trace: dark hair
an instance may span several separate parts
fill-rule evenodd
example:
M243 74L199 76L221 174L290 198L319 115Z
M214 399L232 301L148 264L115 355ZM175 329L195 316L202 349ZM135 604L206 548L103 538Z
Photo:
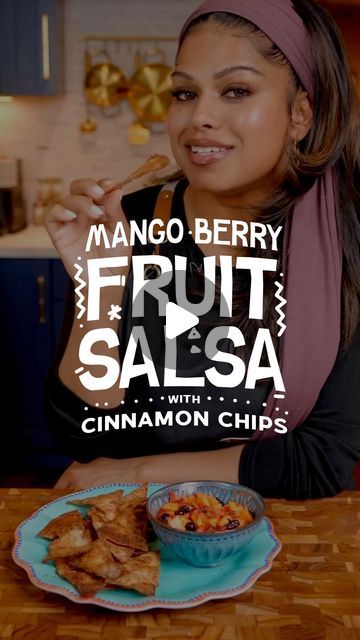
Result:
M330 166L335 169L338 192L338 202L343 248L341 351L348 347L360 320L360 120L359 102L350 70L341 33L329 13L312 0L293 0L294 8L303 20L309 34L314 62L313 122L309 131L296 150L289 139L287 151L288 169L280 187L268 202L261 207L261 217L278 226L292 210L296 200L312 187L317 177L323 175ZM179 50L186 37L200 24L210 21L229 29L239 29L246 34L256 36L255 44L266 58L274 62L288 67L292 80L291 84L294 94L301 84L290 64L278 47L252 23L241 17L224 12L216 12L200 16L191 23L179 42ZM271 304L275 275L270 275L265 285L263 324L269 326L275 342L277 328L275 314ZM246 336L250 338L254 335L260 323L248 320L244 311L244 298L240 296L238 303L234 303L234 319L238 321ZM291 90L289 97L289 114L293 95Z

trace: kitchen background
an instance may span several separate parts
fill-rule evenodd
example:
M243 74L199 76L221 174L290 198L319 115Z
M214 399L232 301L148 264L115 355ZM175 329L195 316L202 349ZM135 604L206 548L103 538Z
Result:
M45 484L51 482L68 461L54 450L42 412L42 388L59 332L66 282L64 272L41 225L31 226L33 222L41 220L45 178L57 179L53 186L57 192L67 193L70 181L82 176L123 178L153 152L171 155L164 123L152 123L150 132L132 126L137 119L127 100L101 111L96 105L86 105L83 89L84 79L84 54L88 52L93 63L104 61L104 55L93 55L100 49L107 49L113 63L121 67L127 76L134 74L136 52L157 63L161 56L147 53L159 46L164 52L164 61L171 66L176 49L176 41L157 42L157 36L176 36L185 18L199 4L198 0L47 0L0 0L0 162L5 172L14 170L13 158L21 160L22 190L27 230L0 236L0 348L2 383L0 390L2 445L0 460L3 484ZM334 1L325 4L333 14L345 36L355 80L360 85L360 0ZM45 12L49 17L51 77L48 83L40 82L36 85L35 53L40 32L37 22ZM106 39L110 36L138 36L150 38L145 42L113 42ZM89 119L96 123L96 131L84 132L84 122ZM85 41L84 36L104 36L97 41ZM4 196L4 184L0 177L0 195Z
M100 177L106 175L119 178L139 163L139 155L146 157L155 147L158 152L169 152L166 134L159 134L145 148L129 145L127 133L128 126L135 118L126 100L122 105L122 115L112 118L101 117L96 107L91 110L91 117L97 121L98 129L95 135L80 134L79 125L85 118L85 105L82 90L84 71L84 35L95 34L108 35L176 36L185 18L198 3L194 0L101 0L64 0L64 38L63 42L64 66L64 94L53 97L19 97L8 103L0 103L0 121L1 131L0 154L15 154L23 160L23 186L28 216L31 220L31 206L35 199L37 178L49 176L61 177L66 188L71 180L78 176ZM117 47L111 42L105 43L114 62L122 67L130 76L133 72L136 47L122 43ZM166 61L170 64L175 52L175 43L164 46L166 54ZM91 51L104 47L101 40L97 43L90 43ZM153 44L151 40L143 45L143 50L151 48ZM94 63L102 61L104 56L93 57Z

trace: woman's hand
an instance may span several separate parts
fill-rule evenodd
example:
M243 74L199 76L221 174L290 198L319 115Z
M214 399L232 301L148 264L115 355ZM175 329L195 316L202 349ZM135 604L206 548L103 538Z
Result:
M240 457L244 446L240 445L224 449L202 452L164 454L123 459L98 458L88 464L82 464L75 462L68 467L55 485L56 488L75 490L84 489L105 484L118 483L136 483L155 482L172 483L190 480L213 480L233 482L238 482Z
M105 484L143 482L142 458L137 458L118 460L107 458L98 458L91 462L86 464L74 462L68 467L56 483L55 487L74 490L88 488Z
M45 225L54 245L57 250L70 277L74 278L75 273L74 264L84 254L88 236L91 225L100 223L104 225L107 236L111 245L116 225L120 220L123 224L126 235L128 235L129 227L121 206L122 190L118 188L114 189L115 183L109 179L102 179L97 182L92 179L84 178L72 182L70 186L70 194L63 199L60 204L55 205L45 214ZM97 246L93 243L90 251L86 252L87 259L124 255L130 258L131 254L131 248L122 246L108 249L103 246ZM103 270L102 275L106 275L106 270Z

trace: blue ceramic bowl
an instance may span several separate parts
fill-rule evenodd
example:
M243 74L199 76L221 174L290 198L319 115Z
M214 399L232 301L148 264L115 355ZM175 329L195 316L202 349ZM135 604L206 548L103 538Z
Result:
M147 513L156 534L163 544L169 547L188 564L200 567L212 567L222 564L230 557L235 555L249 543L255 535L260 525L264 515L264 502L260 495L247 487L233 483L210 481L200 481L196 482L186 482L168 485L156 491L147 500ZM170 500L170 492L174 492L179 496L185 496L200 492L215 496L226 503L231 499L247 507L254 517L253 522L239 529L217 532L204 532L180 531L156 520L156 514L163 505Z

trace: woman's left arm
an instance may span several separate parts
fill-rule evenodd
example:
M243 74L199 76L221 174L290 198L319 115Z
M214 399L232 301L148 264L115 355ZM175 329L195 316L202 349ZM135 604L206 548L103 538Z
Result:
M338 358L321 391L314 409L304 423L290 433L268 440L253 442L246 445L242 453L239 477L239 481L253 488L263 495L270 496L278 496L291 499L302 499L332 496L347 488L351 485L355 467L360 457L360 325L350 346L346 352Z
M185 452L155 455L124 459L98 458L89 463L83 464L75 462L66 470L57 482L56 487L73 490L78 489L83 489L103 484L129 482L157 482L172 483L190 480L214 480L232 482L238 482L239 460L243 449L242 445L228 448L203 452Z

